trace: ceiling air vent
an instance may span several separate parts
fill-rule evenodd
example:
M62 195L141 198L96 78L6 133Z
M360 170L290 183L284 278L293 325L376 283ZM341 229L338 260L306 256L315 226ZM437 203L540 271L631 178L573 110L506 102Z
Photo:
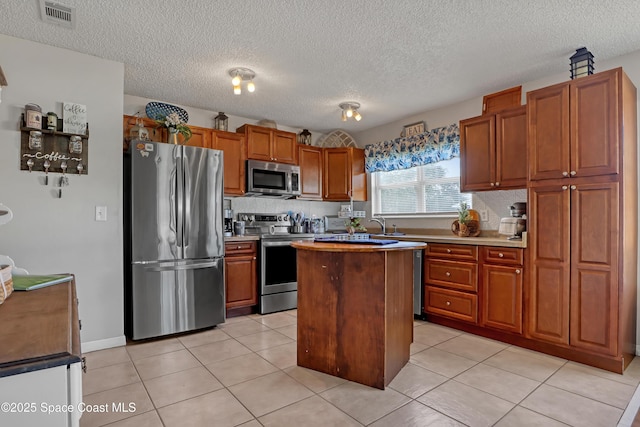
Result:
M40 0L40 7L42 20L46 22L62 26L67 28L74 29L75 27L75 8L44 0Z

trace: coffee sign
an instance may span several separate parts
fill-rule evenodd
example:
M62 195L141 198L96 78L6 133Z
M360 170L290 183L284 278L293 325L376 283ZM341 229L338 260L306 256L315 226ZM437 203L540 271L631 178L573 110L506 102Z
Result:
M87 128L87 109L85 105L65 102L63 105L63 132L72 134L85 135Z

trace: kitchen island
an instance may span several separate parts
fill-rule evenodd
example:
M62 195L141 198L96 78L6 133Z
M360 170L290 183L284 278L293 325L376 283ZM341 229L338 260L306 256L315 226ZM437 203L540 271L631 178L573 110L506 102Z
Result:
M299 241L290 244L297 249L298 275L298 319L297 362L299 366L315 370L380 389L384 389L408 361L410 356L410 345L413 339L413 251L425 248L426 244L413 242L401 242L383 245Z

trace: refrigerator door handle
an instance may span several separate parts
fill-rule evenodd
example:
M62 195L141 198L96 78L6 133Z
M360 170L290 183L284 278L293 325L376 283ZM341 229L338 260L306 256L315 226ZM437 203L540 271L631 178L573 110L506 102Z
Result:
M184 212L183 208L184 198L184 166L182 160L182 156L178 156L176 163L177 172L176 187L175 191L177 196L175 201L177 208L176 230L177 236L177 246L182 249L184 245ZM181 253L180 257L182 257Z
M184 175L185 182L184 185L184 197L185 201L184 204L185 208L184 215L184 238L183 236L184 243L184 247L189 247L189 239L191 228L191 171L188 166L188 157L184 154L183 161L183 166L185 170Z
M188 270L192 270L213 267L217 265L218 261L210 261L206 262L180 265L171 264L173 265L147 267L144 269L151 271L165 271Z

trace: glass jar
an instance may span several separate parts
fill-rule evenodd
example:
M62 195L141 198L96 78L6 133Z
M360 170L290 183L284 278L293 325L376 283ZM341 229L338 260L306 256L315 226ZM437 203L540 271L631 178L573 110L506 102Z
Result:
M42 148L42 132L40 131L30 131L29 138L29 144L28 142L29 149L34 150L41 150Z
M57 122L58 118L56 113L52 112L48 112L47 115L47 129L49 130L53 130L53 131L57 130Z
M82 139L80 136L74 135L70 137L69 146L69 153L74 154L81 154L83 149L82 146Z
M36 129L42 129L42 111L40 106L36 104L30 104L25 104L25 123L26 127Z

